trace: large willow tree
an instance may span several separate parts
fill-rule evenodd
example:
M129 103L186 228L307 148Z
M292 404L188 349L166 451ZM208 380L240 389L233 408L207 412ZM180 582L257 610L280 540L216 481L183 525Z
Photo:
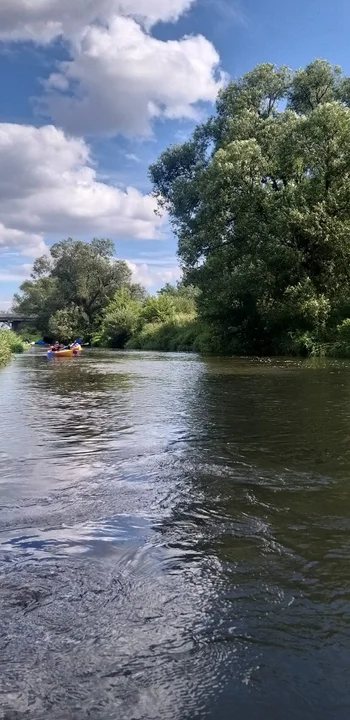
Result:
M81 335L88 340L99 327L103 312L118 291L126 287L131 287L131 271L125 262L114 259L114 243L105 239L95 239L89 243L69 238L53 245L47 255L37 259L34 263L30 279L22 283L19 294L15 295L14 310L21 314L34 316L36 320L36 327L44 336L57 338L64 341L72 340Z
M294 73L286 67L278 68L270 64L261 65L223 90L218 98L215 117L197 128L189 142L168 148L149 170L160 207L168 210L179 241L179 254L188 280L200 289L199 310L220 337L223 348L234 351L268 353L303 349L309 342L333 339L336 329L350 313L350 81L342 75L341 69L321 60L317 60L304 69Z

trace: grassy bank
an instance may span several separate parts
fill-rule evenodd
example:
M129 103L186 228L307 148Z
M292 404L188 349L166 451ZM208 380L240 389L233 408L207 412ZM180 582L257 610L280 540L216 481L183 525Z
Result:
M183 315L179 314L170 320L159 322L146 323L139 331L134 333L128 342L126 346L129 349L150 350L168 352L191 352L208 353L216 351L215 340L211 334L209 328L202 323L196 316Z
M233 355L250 355L247 351L238 344L228 342L214 332L213 328L201 321L196 315L190 316L180 314L168 321L147 323L133 334L126 344L127 349L169 352L194 352L202 354ZM276 347L275 352L270 351L269 355L311 357L350 358L350 319L346 319L333 333L332 338L322 339L316 338L307 333L302 334L288 338L283 346Z
M12 353L19 353L24 351L24 345L21 339L13 332L9 330L0 330L0 367L10 361Z

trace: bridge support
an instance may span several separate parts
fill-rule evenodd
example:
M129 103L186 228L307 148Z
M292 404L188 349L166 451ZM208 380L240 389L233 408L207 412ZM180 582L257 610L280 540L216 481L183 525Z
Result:
M22 321L20 320L12 320L11 324L12 330L17 333L22 323Z

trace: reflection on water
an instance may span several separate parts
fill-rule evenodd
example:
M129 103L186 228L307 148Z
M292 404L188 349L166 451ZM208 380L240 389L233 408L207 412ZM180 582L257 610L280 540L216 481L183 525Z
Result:
M268 720L311 718L341 720L349 718L350 584L350 504L349 472L350 366L346 363L200 359L194 356L87 352L80 358L49 363L41 353L29 352L0 373L0 719L189 720L198 718Z

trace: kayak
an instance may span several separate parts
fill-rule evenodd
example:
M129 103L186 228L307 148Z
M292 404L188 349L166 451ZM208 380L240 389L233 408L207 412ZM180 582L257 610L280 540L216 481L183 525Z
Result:
M51 351L46 355L49 357L60 357L58 358L72 357L78 355L81 351L81 345L77 345L73 347L75 348L56 350L58 351Z
M73 350L71 349L63 349L54 352L54 357L72 357L73 355Z

